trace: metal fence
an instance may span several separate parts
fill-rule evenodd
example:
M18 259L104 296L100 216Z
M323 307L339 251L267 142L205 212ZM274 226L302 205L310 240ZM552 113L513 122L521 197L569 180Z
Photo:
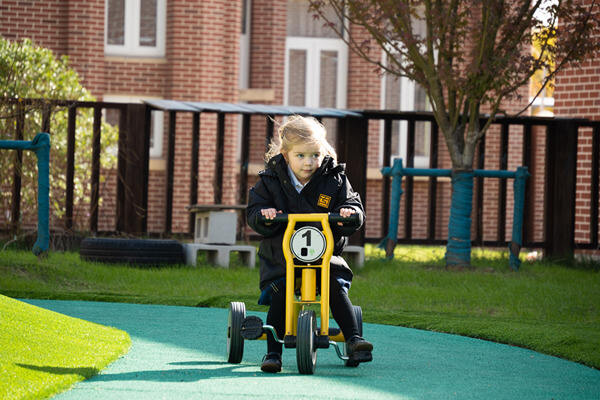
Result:
M262 105L165 101L150 101L145 104L43 100L0 100L0 104L19 104L24 109L14 115L16 128L13 134L3 132L3 138L22 140L24 135L22 122L27 104L44 110L42 125L48 129L52 111L66 108L68 112L67 132L53 132L67 137L67 160L64 221L67 229L73 228L73 180L76 145L76 115L79 108L93 108L93 128L89 232L98 233L98 214L100 166L100 129L103 109L114 109L119 111L119 136L116 199L116 225L113 231L141 235L147 234L150 124L152 111L161 110L168 115L165 197L165 235L172 234L174 158L177 113L192 113L190 153L191 160L189 205L197 204L200 119L202 113L216 113L216 161L214 167L214 204L222 203L223 161L226 114L241 114L241 157L238 175L238 202L244 204L247 200L251 116L262 115L265 119L264 141L268 142L274 135L273 117L298 114L337 119L336 147L340 161L349 160L347 172L356 190L365 198L367 191L368 143L369 129L374 130L371 121L379 121L383 135L383 166L390 166L394 121L406 121L406 167L414 167L417 124L427 123L429 139L429 168L439 168L445 145L431 113L397 112L374 110L357 111ZM543 248L550 255L572 254L574 249L598 249L598 163L600 122L577 119L521 117L515 118L497 117L492 129L479 144L474 168L508 169L510 159L518 159L518 164L529 167L531 174L542 173L543 183L531 178L527 184L524 225L524 247ZM426 183L427 200L415 203L414 195L415 181L407 176L404 182L405 199L399 243L430 244L446 243L440 228L442 204L438 204L440 191L448 189L435 177L430 177ZM500 180L492 190L496 198L492 206L484 200L491 193L486 178L476 178L473 214L473 244L485 246L503 246L507 244L506 231L508 188L505 180ZM388 231L390 180L382 179L381 237ZM423 238L413 234L415 210L424 206L426 210L426 233ZM20 186L14 183L12 189L12 228L19 223ZM584 219L587 231L581 239L576 239L576 220ZM484 233L490 223L496 228L495 238L488 238ZM378 239L365 236L364 231L353 240L360 242ZM586 207L578 206L578 198L586 198ZM490 167L486 161L493 158L498 164ZM582 140L589 141L589 145L581 147ZM581 190L582 173L586 184ZM493 221L486 217L487 213L494 216ZM20 171L20 166L15 164L15 171ZM14 182L20 178L15 172ZM190 235L193 228L190 217Z
M524 247L542 248L550 255L561 256L572 254L574 249L598 249L598 172L600 122L581 119L524 117L512 118L500 116L495 119L489 132L479 143L474 168L507 170L510 157L517 160L517 165L528 167L533 176L527 182L524 216ZM486 188L485 178L475 178L473 218L473 244L484 246L506 246L509 241L506 237L507 203L509 196L506 179L500 179L496 189L495 221L486 220L483 210L491 205L484 200L484 193L490 193ZM438 156L442 150L439 141L443 140L431 113L393 113L378 111L364 111L365 118L382 120L384 124L384 151L383 160L390 160L392 121L403 120L408 121L406 167L414 167L415 126L417 122L429 122L430 148L429 168L439 168ZM419 244L443 244L447 241L439 236L436 231L439 208L437 204L438 178L428 177L427 226L427 238L416 239L412 233L413 224L411 219L415 208L423 205L415 205L413 197L413 177L406 177L404 184L405 199L403 232L397 242ZM484 239L484 224L492 222L496 228L495 239ZM383 231L387 232L389 216L389 206L386 200L382 206ZM588 232L579 240L575 232L576 218ZM390 179L384 181L384 199L389 199ZM492 168L485 163L491 155L499 162ZM540 226L538 234L534 235L534 225ZM583 189L576 184L583 181L587 183ZM485 145L493 140L497 141L495 146ZM533 143L534 134L542 138ZM536 182L535 175L542 175ZM582 142L589 142L587 146L582 146Z

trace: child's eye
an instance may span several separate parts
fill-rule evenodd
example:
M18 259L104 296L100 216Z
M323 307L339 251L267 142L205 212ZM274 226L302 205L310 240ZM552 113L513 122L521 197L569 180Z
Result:
M319 153L315 153L314 155L313 153L313 158L319 158L320 154Z
M300 158L304 158L304 155L302 154L298 154L297 157Z

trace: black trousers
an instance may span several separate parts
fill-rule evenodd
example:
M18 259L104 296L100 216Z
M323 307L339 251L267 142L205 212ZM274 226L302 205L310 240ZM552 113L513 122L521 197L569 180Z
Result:
M340 284L335 277L333 270L330 276L330 303L331 313L341 330L347 340L353 336L359 336L358 326L352 304L345 289ZM272 295L272 301L267 316L267 324L273 326L277 332L279 338L283 338L285 331L285 282L281 281L274 289ZM274 340L269 333L267 336L267 346L268 352L282 353L282 345Z

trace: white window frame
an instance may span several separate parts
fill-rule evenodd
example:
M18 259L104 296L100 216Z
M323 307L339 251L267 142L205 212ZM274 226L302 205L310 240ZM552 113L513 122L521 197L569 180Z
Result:
M249 87L250 59L251 20L252 16L251 12L252 4L251 0L242 0L242 7L245 7L246 17L244 31L240 33L240 54L239 77L239 89L246 89Z
M336 108L346 108L347 100L348 58L348 45L340 38L309 37L301 36L286 36L286 41L284 67L284 105L288 105L289 91L289 63L291 50L305 50L307 55L306 64L305 91L305 106L319 108L320 92L321 51L336 51L338 55L338 62L336 74ZM348 22L345 18L342 22L344 26L344 36L348 30Z
M242 13L246 14L245 24L241 27L239 51L239 71L238 84L240 90L248 89L250 84L250 78L251 42L252 0L242 0ZM243 119L241 114L237 114L237 131L238 129L237 141L236 162L241 162L242 156L242 139ZM241 103L246 103L245 101L241 101Z
M320 91L321 51L336 51L338 55L338 62L336 76L337 80L336 85L336 108L346 108L347 86L348 56L348 48L342 39L306 37L287 37L285 53L284 105L288 105L289 85L289 63L291 50L306 50L305 103L305 107L319 107Z
M131 56L165 57L166 25L166 0L157 0L156 37L156 46L139 46L140 28L140 0L125 0L124 13L125 17L124 26L124 45L112 45L108 44L108 0L105 0L105 14L104 33L105 55Z
M153 110L152 113L152 126L151 135L153 135L149 153L150 158L162 158L163 146L164 116L164 112ZM113 95L107 94L103 96L103 102L126 103L143 103L143 99L160 99L159 97L155 97L128 95Z

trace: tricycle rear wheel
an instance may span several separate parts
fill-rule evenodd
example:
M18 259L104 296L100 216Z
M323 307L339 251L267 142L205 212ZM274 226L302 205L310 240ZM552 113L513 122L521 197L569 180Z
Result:
M360 306L354 305L353 308L358 327L359 336L363 336L363 328L362 309ZM356 367L361 363L356 361L349 359L345 361L345 366L350 367ZM346 344L346 354L348 354L348 349Z
M229 309L227 336L227 350L228 362L236 364L241 362L243 356L244 346L244 340L241 334L241 327L246 315L245 304L242 302L231 302Z

